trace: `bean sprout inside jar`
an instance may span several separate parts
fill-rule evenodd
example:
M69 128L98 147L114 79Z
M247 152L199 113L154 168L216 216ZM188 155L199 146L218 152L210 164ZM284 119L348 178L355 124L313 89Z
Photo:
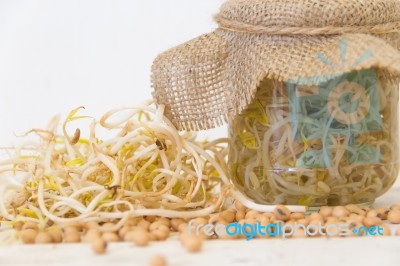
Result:
M259 86L254 100L242 113L231 120L229 124L229 136L230 140L229 163L231 178L236 187L256 202L266 204L284 204L313 206L355 204L371 204L379 196L386 192L394 183L399 171L399 126L398 115L399 93L399 80L387 72L376 69L369 69L344 74L316 85L274 81L270 79L264 79Z

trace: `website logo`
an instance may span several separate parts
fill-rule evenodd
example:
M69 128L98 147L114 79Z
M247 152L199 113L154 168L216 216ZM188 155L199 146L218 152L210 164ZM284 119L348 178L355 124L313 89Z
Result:
M358 228L351 224L329 224L323 225L322 223L305 225L298 223L291 224L287 223L285 224L281 222L276 223L271 223L267 225L262 225L260 221L255 224L244 223L242 224L237 222L228 224L228 225L218 223L216 224L204 224L194 225L195 220L191 220L188 225L188 233L189 235L193 234L197 236L203 234L207 236L211 236L215 235L220 236L227 235L232 236L244 237L249 241L256 237L278 237L283 240L299 233L303 233L304 236L314 236L318 235L332 237L339 236L343 237L351 235L383 236L383 228L379 226L373 226L369 227L363 226L358 227Z
M361 144L356 140L362 133L382 131L382 121L380 113L377 75L373 69L368 69L346 73L339 73L332 75L323 75L311 77L290 79L287 83L287 89L292 126L292 135L294 139L305 143L305 149L297 161L296 166L303 168L328 168L332 167L333 146L333 142L339 138L344 139L340 144L347 146L347 163L380 163L380 153L378 149L366 143ZM347 40L341 40L339 44L341 57L340 63L343 67L346 63L346 56ZM317 58L325 64L335 69L340 67L322 53L317 53ZM322 143L322 149L310 149L306 144L310 139L320 139ZM373 55L369 49L355 62L350 65L354 67Z

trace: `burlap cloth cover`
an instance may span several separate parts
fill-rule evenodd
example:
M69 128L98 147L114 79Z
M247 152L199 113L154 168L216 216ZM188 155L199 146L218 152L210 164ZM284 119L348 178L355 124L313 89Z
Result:
M154 89L153 96L157 104L165 104L166 114L179 129L196 130L208 129L221 125L230 118L240 113L252 100L255 95L258 84L266 77L284 81L300 78L328 79L331 75L374 67L386 69L396 74L400 74L400 54L398 50L400 46L400 0L231 0L224 3L215 18L220 27L213 32L204 35L162 53L155 59L152 69L152 85Z

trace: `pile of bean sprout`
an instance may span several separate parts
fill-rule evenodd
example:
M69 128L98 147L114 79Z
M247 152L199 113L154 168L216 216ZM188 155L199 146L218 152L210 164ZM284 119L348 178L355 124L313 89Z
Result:
M63 123L59 134L59 117L53 118L46 129L34 129L27 133L38 135L38 141L28 141L16 147L5 148L10 155L9 159L0 162L0 219L3 224L12 224L18 222L35 222L44 228L49 224L61 225L77 222L99 222L112 220L119 221L115 226L120 227L128 217L153 215L158 216L187 218L205 216L220 209L228 195L243 202L248 207L265 211L272 211L276 206L257 205L238 192L234 190L227 176L227 139L219 139L212 141L197 141L195 132L179 132L164 115L164 105L157 108L150 101L142 106L116 108L104 114L99 121L86 116L77 115L83 107L72 110ZM88 119L89 131L85 139L79 128L71 128L75 120ZM102 139L97 134L99 127L113 137ZM292 211L305 211L303 206L292 206Z
M357 72L347 75L347 82L352 82L358 78L365 82L368 90L373 83L378 84L373 96L371 90L365 93L355 85L354 92L348 100L360 112L344 111L337 107L344 97L334 91L325 97L317 94L330 92L330 90L309 86L304 86L295 99L298 103L293 102L288 84L274 80L266 79L260 84L254 101L243 113L230 121L230 138L229 165L232 180L236 187L258 203L267 204L296 204L312 206L356 204L370 203L389 189L398 175L399 159L398 100L399 102L398 80L385 72L377 70L375 80L367 80ZM373 108L380 113L376 115L371 113L369 119L364 119L365 111ZM292 108L298 108L297 117L294 117ZM372 101L372 97L379 102L379 107ZM376 105L371 107L370 101ZM374 148L379 152L371 152Z

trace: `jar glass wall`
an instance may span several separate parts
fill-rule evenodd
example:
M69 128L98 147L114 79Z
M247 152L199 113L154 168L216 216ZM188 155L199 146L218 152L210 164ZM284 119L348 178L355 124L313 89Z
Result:
M231 179L237 188L257 203L268 204L296 204L312 206L355 204L370 204L392 186L398 175L399 163L399 126L398 115L399 93L399 79L381 70L370 69L345 74L332 78L317 85L308 84L304 81L287 83L266 79L260 84L255 98L248 108L229 122L229 163Z

